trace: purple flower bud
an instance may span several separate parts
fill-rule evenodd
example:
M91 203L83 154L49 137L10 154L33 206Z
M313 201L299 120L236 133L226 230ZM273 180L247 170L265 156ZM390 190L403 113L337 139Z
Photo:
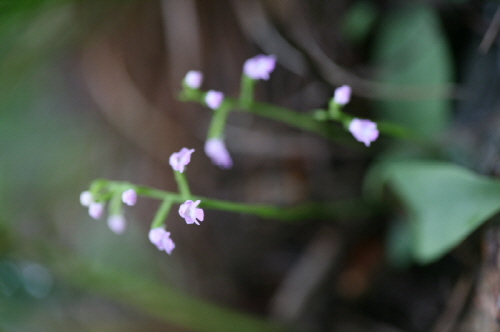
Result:
M192 200L188 200L180 206L179 211L180 216L185 219L185 220L187 224L191 224L195 223L195 224L199 225L199 221L203 221L204 217L204 212L201 208L197 208L197 207L200 203L200 199L194 202Z
M244 64L244 74L249 77L253 79L258 80L256 79L269 80L270 74L274 69L276 64L276 57L273 55L266 56L261 54L247 60Z
M125 231L127 224L126 226L126 221L123 215L111 215L110 217L109 215L107 222L108 226L112 232L113 231L116 234L121 234Z
M223 140L219 138L211 138L206 141L204 148L206 155L211 159L212 163L224 169L228 169L232 167L233 163L230 155L226 148Z
M188 149L184 147L179 152L175 153L173 153L170 157L169 162L173 170L183 173L184 171L185 166L190 163L191 154L196 150L192 149Z
M189 71L186 75L184 79L184 83L189 87L193 89L197 89L201 86L203 79L203 75L200 71L196 71L192 70L194 71Z
M104 204L99 202L92 202L89 206L89 214L92 218L97 220L101 218L104 211Z
M133 189L128 189L122 193L122 200L126 205L131 206L135 205L137 200L137 194L135 190Z
M209 90L206 95L205 100L205 104L206 102L207 106L214 110L218 109L222 103L224 98L224 94L221 92L213 90Z
M89 191L85 191L80 194L80 202L82 206L89 207L94 201L93 195Z
M342 105L346 105L350 101L351 95L351 87L347 85L343 85L335 90L334 95L334 99L335 103Z
M153 243L159 250L163 250L165 251L170 255L175 247L175 243L173 241L170 237L170 232L166 232L164 228L159 227L157 228L151 229L148 236L151 243Z
M364 143L366 146L370 146L370 143L374 141L378 138L379 134L376 123L366 119L362 119L354 118L349 125L349 130L355 138L357 140Z

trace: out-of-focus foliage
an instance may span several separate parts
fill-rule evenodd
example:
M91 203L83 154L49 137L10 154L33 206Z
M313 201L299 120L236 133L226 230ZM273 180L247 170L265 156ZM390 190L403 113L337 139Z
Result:
M390 255L401 263L431 263L439 260L500 209L500 185L497 180L486 178L447 162L418 160L419 155L443 160L451 142L438 139L451 127L450 86L456 59L449 49L449 30L442 29L447 17L438 11L447 5L460 7L467 1L238 1L62 1L0 0L0 331L243 331L273 331L281 329L266 318L280 319L301 331L345 331L383 329L404 317L408 324L393 324L409 331L426 331L444 305L441 297L404 312L398 301L385 307L388 289L373 306L362 302L374 292L379 275L386 273L381 246L387 216L362 199L360 190L368 163L378 156L367 185L380 191L386 184L404 205L385 202L398 216L389 236ZM335 210L340 202L355 202L354 207L342 206L337 217L286 225L235 214L207 210L205 223L196 228L181 228L182 220L170 224L180 239L172 257L158 251L146 238L157 204L140 198L138 206L125 210L129 226L123 237L110 233L104 220L92 221L78 202L79 193L95 178L129 181L163 189L174 187L166 157L186 144L197 149L189 168L198 176L189 178L195 194L252 202L295 204L311 199L326 200ZM212 111L179 103L174 97L180 91L183 69L204 70L204 88L222 89L228 97L236 96L243 60L279 46L284 58L269 81L258 82L255 114L237 114L229 120L226 141L235 158L235 169L222 173L213 169L202 152L203 141ZM344 111L377 121L407 126L426 140L415 139L411 145L384 134L367 150L344 129L329 122L317 123L310 115L313 108L325 107L335 86L352 83L354 98ZM277 123L283 116L283 105L298 111L285 123ZM423 292L400 292L407 304ZM285 306L270 308L278 297Z
M436 94L452 82L452 69L453 63L449 49L448 42L445 37L435 9L421 1L396 7L384 16L381 29L377 34L374 49L374 65L378 73L378 78L383 82L396 86L409 88L406 96L401 96L402 100L383 100L377 103L377 109L382 119L404 125L426 135L435 135L442 132L449 125L451 106L448 100Z
M464 168L444 162L420 161L406 161L381 163L373 169L367 182L367 190L380 199L383 185L387 183L394 189L409 211L411 239L407 244L411 249L412 257L421 263L431 262L441 257L453 248L480 225L500 210L500 182L474 173ZM400 247L396 249L404 252L405 248ZM404 238L403 233L398 234Z

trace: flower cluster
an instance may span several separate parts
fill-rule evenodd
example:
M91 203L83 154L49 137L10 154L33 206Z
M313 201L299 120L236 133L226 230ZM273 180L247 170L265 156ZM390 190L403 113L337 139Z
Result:
M366 119L351 118L346 126L353 136L357 140L365 144L367 147L378 138L379 134L376 123ZM350 86L344 85L335 90L333 100L335 104L342 106L346 105L350 102L352 90Z
M191 156L195 150L184 147L179 151L172 154L169 159L169 163L173 170L179 189L179 194L167 193L162 206L158 211L148 236L150 241L160 250L171 254L175 247L170 232L166 231L164 220L174 202L181 203L178 212L187 224L194 224L199 225L204 219L204 210L199 207L201 200L193 200L184 173L186 166L191 162ZM203 74L198 71L189 71L184 78L183 84L188 96L202 99L207 106L215 111L208 137L203 148L213 164L227 170L233 166L233 161L222 138L225 123L232 101L227 100L224 108L225 96L221 91L209 90L203 94L196 90L200 88L203 82ZM107 223L109 228L116 234L121 234L126 230L127 224L122 212L123 205L135 206L138 196L135 189L121 184L117 186L111 186L103 194L94 187L92 191L83 191L80 196L80 201L83 206L88 207L89 215L95 219L100 219L104 212L106 199L111 199ZM322 117L317 119L322 121L333 120L343 123L357 140L368 146L378 138L379 134L376 123L366 119L354 118L341 112L341 108L350 102L352 92L350 86L344 85L335 90L328 111L318 110ZM242 93L237 105L241 107L252 105L253 89L256 80L268 80L276 65L276 57L272 55L265 55L261 54L247 60L243 67Z
M105 204L104 202L96 201L95 196L89 191L85 191L80 194L80 202L84 207L88 207L89 215L94 219L99 220L102 216L104 214ZM122 234L125 230L127 225L126 220L121 213L110 213L107 220L107 223L110 230L117 234ZM137 198L137 194L134 189L126 189L121 195L122 202L127 205L132 206L136 204Z
M114 233L119 234L123 233L126 229L126 220L121 212L116 213L116 204L112 202L116 198L121 199L121 203L130 206L136 205L138 196L136 190L132 188L125 189L121 185L119 188L113 189L104 195L99 194L100 198L104 197L111 196L110 213L107 222L108 226ZM166 231L164 226L161 225L170 208L171 200L166 200L168 207L164 212L158 214L149 233L149 240L153 244L160 250L171 254L175 247L175 244L171 237L171 233ZM178 172L176 178L180 188L187 185L187 183L180 183L185 180L183 173L186 167L190 162L194 149L183 148L179 151L172 154L169 160L171 166L174 171ZM187 224L195 224L199 225L204 219L204 210L198 207L201 202L200 200L193 201L188 199L179 208L179 215L185 220ZM104 211L105 203L96 199L93 193L89 191L85 191L80 194L80 201L83 206L88 207L90 216L95 219L100 219ZM189 193L189 190L183 189Z

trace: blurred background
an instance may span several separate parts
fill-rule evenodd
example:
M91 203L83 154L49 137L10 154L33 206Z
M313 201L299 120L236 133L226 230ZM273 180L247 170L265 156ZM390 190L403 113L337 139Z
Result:
M400 331L447 331L458 324L459 316L444 316L452 295L460 310L465 307L471 284L459 278L463 271L478 271L478 241L473 239L466 256L448 255L434 264L396 269L386 262L387 212L361 202L363 176L372 161L391 149L414 153L414 146L398 146L384 136L369 149L352 139L333 141L248 113L231 113L226 130L226 143L234 159L234 168L225 172L212 165L202 150L212 112L201 105L178 101L182 78L190 69L204 72L203 90L216 89L237 97L243 61L260 53L277 55L278 64L269 81L258 81L256 99L304 112L326 106L335 88L346 83L353 87L353 100L344 110L353 115L398 122L446 142L455 142L460 148L449 148L453 159L484 174L496 175L498 136L493 121L498 98L498 53L494 26L498 26L497 1L285 0L184 0L144 1L0 0L0 331ZM79 195L96 178L128 181L165 190L177 190L167 158L182 147L195 148L187 174L193 194L241 202L291 205L308 201L355 202L335 220L305 220L292 224L218 211L205 211L205 221L198 227L186 225L173 209L166 223L177 246L171 257L157 250L146 237L159 202L143 198L125 213L130 226L121 237L109 231L105 222L92 220L79 202ZM471 102L452 82L476 89L485 94ZM420 84L420 88L405 88L405 83Z

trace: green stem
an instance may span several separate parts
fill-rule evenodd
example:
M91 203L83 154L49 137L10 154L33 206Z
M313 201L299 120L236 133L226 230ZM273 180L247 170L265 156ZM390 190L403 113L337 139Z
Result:
M219 109L215 110L210 125L207 136L207 138L219 138L223 137L224 130L227 118L229 113L231 109L228 105L223 103Z
M240 93L239 106L244 109L246 109L250 108L253 102L254 98L254 96L255 80L251 78L244 74L242 76L241 82Z
M121 199L122 191L120 190L114 190L114 191L111 198L109 206L109 215L112 216L122 215L122 203Z
M178 171L174 171L175 179L178 185L179 191L184 201L189 199L191 198L191 194L187 180L184 174Z
M224 101L224 105L227 109L253 113L257 115L281 122L308 132L312 132L332 141L339 142L344 144L357 145L348 132L340 127L336 126L322 118L317 120L313 114L302 113L286 108L269 104L252 101L250 107L243 107L241 99L225 97ZM378 123L380 132L390 136L408 140L431 149L437 149L436 144L408 128L396 125L397 124ZM195 91L191 94L181 93L180 98L183 101L194 101L204 105L203 96L205 94L200 91ZM336 114L332 115L347 128L352 117L340 111L340 115ZM328 119L332 117L331 111L326 111Z
M157 228L163 226L164 222L167 217L172 205L172 198L169 194L168 196L166 196L159 208L151 225L151 229Z
M265 204L248 204L215 199L201 196L191 196L191 200L201 200L200 206L204 208L255 215L260 217L292 222L309 219L340 219L364 216L369 213L369 207L363 202L354 200L323 203L307 203L291 207L281 207ZM106 183L109 189L111 187L127 185L135 190L138 195L155 199L163 200L164 202L160 208L161 209L167 200L171 203L183 204L186 200L183 195L171 192L165 191L143 186L139 186L128 183L105 180L98 180Z

